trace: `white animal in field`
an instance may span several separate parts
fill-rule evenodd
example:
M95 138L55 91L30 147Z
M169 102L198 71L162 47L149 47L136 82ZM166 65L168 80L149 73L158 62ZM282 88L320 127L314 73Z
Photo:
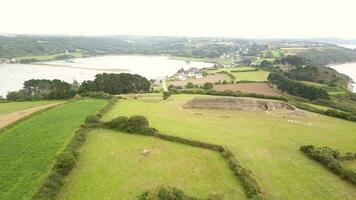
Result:
M145 149L144 149L142 153L144 154L142 155L146 155L145 156L149 154L149 150Z

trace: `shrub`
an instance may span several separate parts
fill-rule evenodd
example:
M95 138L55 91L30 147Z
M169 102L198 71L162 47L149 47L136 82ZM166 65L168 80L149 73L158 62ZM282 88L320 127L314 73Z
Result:
M120 116L116 118L115 118L110 121L105 123L105 126L112 129L121 130L125 130L127 126L128 118L129 117L124 116Z
M300 149L303 152L310 158L319 162L326 167L331 171L336 174L340 176L341 178L346 180L356 185L356 172L351 171L343 168L339 161L349 158L350 154L353 155L350 153L346 154L348 155L342 156L339 151L336 150L329 147L325 147L317 148L312 145L307 145L305 146L301 146ZM352 155L351 158L352 160Z
M76 94L74 97L75 100L78 100L82 98L80 94Z
M127 131L132 132L140 132L140 131L148 128L149 124L148 120L143 116L139 115L135 115L130 117L127 122Z
M185 87L190 89L193 88L194 88L194 84L192 82L188 82Z
M159 188L149 191L147 191L141 194L137 199L140 200L197 200L197 198L191 197L187 195L181 190L177 188L173 187L172 188L166 187L159 187Z
M58 160L55 165L54 167L58 173L65 176L69 174L69 173L73 168L75 164L75 160L74 155L69 152L63 152L63 153L59 155Z
M163 100L164 100L168 99L171 95L171 93L167 91L164 91L163 94Z
M95 128L100 127L102 123L101 122L99 116L101 115L97 116L99 115L89 115L91 116L87 116L85 120L85 125L88 127Z
M86 97L88 97L100 99L110 99L111 97L111 95L104 92L84 92L86 93L82 93L81 96Z
M213 89L214 86L213 83L209 82L206 82L203 87L205 90L209 90Z

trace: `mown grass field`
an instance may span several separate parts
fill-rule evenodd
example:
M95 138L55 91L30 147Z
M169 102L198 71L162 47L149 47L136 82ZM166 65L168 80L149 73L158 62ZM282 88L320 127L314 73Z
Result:
M26 102L16 102L4 103L0 103L0 115L9 113L34 107L39 106L62 102L64 101L30 101Z
M198 148L161 140L153 137L134 135L108 130L99 129L90 133L85 145L80 149L80 159L76 167L67 179L66 183L59 198L64 200L103 199L133 199L144 191L154 189L159 186L163 185L172 187L175 186L180 188L189 194L198 197L206 197L210 194L215 193L223 193L226 199L244 199L244 193L239 183L235 178L220 154L209 150ZM145 149L149 150L149 154L145 156L142 152Z
M306 115L289 115L285 113L263 112L246 112L230 110L219 110L183 109L182 105L197 95L173 95L166 101L160 101L133 99L122 100L103 118L108 120L121 115L129 116L137 114L146 116L149 120L152 127L156 128L163 133L198 140L225 145L233 151L243 166L250 169L265 190L269 199L308 199L312 200L323 199L356 199L356 187L342 180L318 163L309 159L298 150L301 145L310 144L318 146L330 146L345 152L356 152L356 123L348 121L307 112ZM296 120L295 124L287 121L291 119ZM156 97L151 95L152 100Z
M242 67L223 68L219 68L212 70L207 70L207 73L210 74L215 74L222 71L225 71L231 74L235 77L235 81L267 81L267 78L269 74L269 72L260 70L258 71L243 71L246 70L254 70L255 68L247 66L240 66Z
M100 100L82 100L62 105L44 112L25 121L11 128L0 134L0 200L14 200L31 199L46 176L53 163L56 156L65 146L70 139L74 132L84 121L86 115L94 114L106 104L106 101Z

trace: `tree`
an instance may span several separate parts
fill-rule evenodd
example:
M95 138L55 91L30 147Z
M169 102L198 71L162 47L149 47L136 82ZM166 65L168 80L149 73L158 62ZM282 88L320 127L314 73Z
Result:
M190 88L188 89L194 88L194 84L192 82L188 82L186 85L186 88Z
M203 87L204 87L205 90L209 90L213 89L214 86L213 83L210 82L206 82Z
M163 94L163 100L164 100L168 99L171 95L172 94L168 91L164 91Z

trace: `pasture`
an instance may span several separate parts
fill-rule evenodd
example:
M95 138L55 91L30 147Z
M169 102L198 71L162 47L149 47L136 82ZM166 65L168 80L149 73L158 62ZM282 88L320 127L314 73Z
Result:
M97 113L107 102L103 100L81 100L59 106L32 117L6 130L0 134L0 199L4 200L25 199L30 199L38 189L42 182L46 177L57 155L65 146L70 139L76 129L83 123L86 116Z
M204 149L192 147L181 144L165 141L152 137L128 134L110 130L98 129L89 133L86 143L80 150L80 159L76 167L69 176L60 196L59 199L69 199L73 200L92 199L103 199L104 194L106 199L133 199L144 191L150 190L162 185L181 188L187 193L193 196L205 198L210 194L222 193L226 199L244 199L244 193L241 187L226 164L221 155L216 152ZM149 154L145 155L141 152L145 149L149 150Z
M241 67L224 68L220 68L212 69L205 71L209 74L215 74L224 71L229 73L235 77L235 80L233 81L267 81L267 78L269 74L269 72L260 70L256 71L248 71L251 70L255 70L255 68L254 67L244 66L239 66Z
M166 101L153 100L161 97L150 95L151 100L145 99L133 99L121 100L103 119L108 120L121 115L129 116L138 114L146 116L150 122L150 126L156 128L162 133L224 145L230 148L244 167L251 171L265 191L268 199L308 199L312 200L325 199L356 199L356 188L330 172L318 163L309 159L298 150L300 146L308 144L319 146L332 146L342 151L351 152L356 152L356 123L308 112L299 115L280 112L249 112L232 110L204 109L184 109L183 105L188 101L198 96L196 95L173 95Z

